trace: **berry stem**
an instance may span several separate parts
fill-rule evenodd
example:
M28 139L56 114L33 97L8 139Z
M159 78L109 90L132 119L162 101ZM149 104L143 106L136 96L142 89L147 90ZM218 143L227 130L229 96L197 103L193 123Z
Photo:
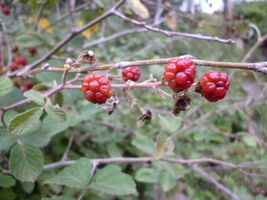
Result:
M164 64L168 63L168 61L174 58L189 58L193 56L187 55L177 57L169 58L152 59L148 60L142 60L132 61L122 62L111 64L106 64L86 67L80 68L71 69L68 73L87 73L91 71L103 70L112 69L122 69L131 66L143 66L153 65ZM221 68L226 68L237 69L250 70L267 74L267 62L248 63L232 62L211 61L205 60L192 59L192 61L195 65L208 67ZM58 72L64 72L64 68L54 68L50 67L45 69L39 68L34 69L28 72L21 74L22 75L28 75L36 73L43 71Z

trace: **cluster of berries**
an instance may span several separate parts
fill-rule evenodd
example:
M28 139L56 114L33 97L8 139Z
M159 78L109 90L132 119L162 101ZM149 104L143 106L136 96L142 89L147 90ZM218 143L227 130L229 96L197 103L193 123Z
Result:
M9 66L10 70L13 71L19 69L23 67L27 64L27 59L23 56L16 56L13 60L13 61Z
M26 57L22 56L15 56L17 57L13 58L13 62L9 65L10 70L13 71L19 69L23 67L27 64L27 60ZM32 56L36 55L37 53L37 49L34 47L30 47L29 46L28 51L31 55ZM17 52L19 51L19 47L16 45L15 44L12 48L12 52L16 53Z
M6 6L5 2L0 2L0 6L2 7L2 13L5 15L9 15L11 13L10 9Z
M196 67L190 59L184 58L175 58L170 60L165 68L164 78L167 82L169 87L175 92L178 92L187 89L193 85L196 72ZM228 75L224 72L219 72L214 70L210 70L203 75L200 79L195 90L203 95L207 100L211 102L215 102L219 100L224 98L228 89L229 89L230 83L228 80Z
M196 71L196 67L190 59L186 58L175 58L170 60L165 68L164 79L169 87L176 93L187 89L191 87L194 82ZM227 74L224 72L220 72L212 70L207 72L202 76L197 84L196 91L202 94L208 101L213 102L217 101L224 98L228 89L230 85ZM102 74L98 73L87 75L82 85L82 91L86 99L94 103L101 104L105 103L107 99L111 97L112 93L112 88L107 78ZM137 81L140 79L141 73L140 69L136 66L124 68L122 72L122 76L125 82L129 80L133 81Z

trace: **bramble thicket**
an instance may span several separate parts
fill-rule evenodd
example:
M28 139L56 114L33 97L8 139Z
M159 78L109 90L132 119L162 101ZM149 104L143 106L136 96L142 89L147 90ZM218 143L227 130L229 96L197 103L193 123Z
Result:
M208 5L209 9L215 8L215 1L174 0L26 0L1 1L0 6L0 161L0 200L7 200L79 200L83 199L90 200L151 200L205 200L210 199L263 200L267 198L266 178L267 116L266 100L267 92L267 63L266 59L267 51L267 1L242 1L224 0L222 10L208 14L202 5Z

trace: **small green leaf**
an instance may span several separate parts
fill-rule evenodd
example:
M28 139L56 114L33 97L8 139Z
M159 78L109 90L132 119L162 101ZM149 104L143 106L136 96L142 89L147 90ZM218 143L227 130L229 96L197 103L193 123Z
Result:
M117 166L113 165L109 165L105 167L98 171L89 187L90 188L97 190L101 192L110 194L115 195L122 195L135 194L137 193L136 189L136 185L132 177L120 171L122 170Z
M170 115L159 115L160 125L163 131L165 131L169 133L173 133L173 132L177 131L180 126L180 124L181 124L179 119Z
M45 183L48 184L55 184L64 185L73 188L84 188L88 185L92 175L91 173L92 169L92 164L89 159L85 158L80 158L82 159L77 160L74 164L65 168L60 172L56 176L46 180Z
M0 187L2 187L6 188L14 186L16 183L16 181L11 176L7 175L0 174Z
M170 174L166 171L162 171L160 175L160 184L162 188L165 191L163 192L167 192L172 189L177 185L177 180Z
M65 122L67 119L66 113L61 109L50 105L45 108L45 109L48 114L49 115L56 120L60 121L61 122Z
M32 129L32 127L36 125L38 122L41 115L43 111L43 109L39 107L35 107L37 108L33 108L23 113L21 113L17 115L12 119L11 120L8 129L10 133L10 134L19 136L25 134Z
M37 37L39 36L33 33L26 33L28 34L20 35L17 37L16 38L16 44L21 47L24 48L32 47L35 46L39 46L43 44L43 40L42 42L39 37Z
M137 148L144 152L145 153L150 154L148 155L153 155L154 149L154 144L153 140L147 137L148 136L141 135L140 136L136 138L133 140L132 141L132 145L133 145Z
M159 174L157 172L154 168L142 168L140 169L136 172L135 179L140 182L151 183L157 183L158 181L158 176Z
M2 76L0 78L0 96L3 96L7 94L12 90L13 84L11 80L10 79L10 78Z
M33 90L30 90L24 93L24 96L28 98L29 99L30 99L37 104L41 106L44 106L45 105L45 101L44 98L41 93L37 91L32 89Z
M34 189L35 183L33 182L22 182L21 185L24 191L29 194L32 193L33 189Z
M254 147L258 146L257 145L257 142L255 138L251 136L247 135L243 137L243 140L247 146Z
M44 162L44 158L42 153L40 149L31 144L23 144L21 143L16 145L12 148L10 158L10 162L9 162L11 174L17 178L18 180L28 182L32 182L37 179L37 178L41 172Z
M64 100L64 96L62 92L57 92L55 95L54 100L54 104L59 105L61 108L63 106Z

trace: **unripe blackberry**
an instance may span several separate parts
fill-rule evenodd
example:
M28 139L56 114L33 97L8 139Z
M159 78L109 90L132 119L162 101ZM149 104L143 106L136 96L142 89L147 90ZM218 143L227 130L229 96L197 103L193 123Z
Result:
M112 89L108 79L102 74L100 73L96 73L94 74L88 74L85 78L82 84L82 91L84 95L85 98L89 101L95 104L104 104L108 98L110 98L112 94Z
M175 92L176 92L187 89L194 83L194 80L196 72L196 67L190 59L186 58L175 58L170 60L165 68L164 77L164 78L167 82L169 87Z
M141 72L139 67L135 66L131 66L131 67L124 68L122 72L122 76L123 76L125 82L129 81L127 80L137 81L139 80L141 76Z
M27 63L27 59L23 56L16 56L15 58L15 62L20 65L26 65Z

